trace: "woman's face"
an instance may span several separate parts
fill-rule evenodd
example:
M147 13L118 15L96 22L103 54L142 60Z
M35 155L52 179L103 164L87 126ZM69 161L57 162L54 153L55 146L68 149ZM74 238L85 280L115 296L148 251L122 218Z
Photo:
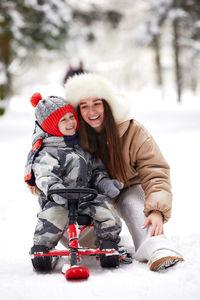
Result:
M94 130L99 132L101 131L103 127L104 113L104 107L103 102L102 100L97 98L98 97L90 97L92 98L87 98L80 100L79 105L81 114L85 122L93 128L94 128Z

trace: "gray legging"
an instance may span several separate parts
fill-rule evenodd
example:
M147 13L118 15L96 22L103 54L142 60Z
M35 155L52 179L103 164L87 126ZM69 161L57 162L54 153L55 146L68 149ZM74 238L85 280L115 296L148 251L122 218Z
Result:
M146 217L143 212L144 208L145 195L141 185L134 185L129 188L125 189L121 194L118 202L116 206L117 210L119 214L125 222L128 228L133 240L135 248L135 259L141 261L145 261L149 260L153 252L160 249L166 249L171 250L177 252L172 242L167 239L164 235L154 236L156 237L150 237L151 225L146 229L141 229L144 224Z

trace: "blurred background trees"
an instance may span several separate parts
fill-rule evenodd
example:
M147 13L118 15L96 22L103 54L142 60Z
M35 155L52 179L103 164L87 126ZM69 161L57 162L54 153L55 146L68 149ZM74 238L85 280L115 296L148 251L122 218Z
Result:
M157 81L159 85L163 85L163 78L162 74L163 72L161 62L161 49L160 42L163 39L165 34L170 40L174 62L173 65L173 69L177 93L177 99L180 103L182 93L184 88L188 88L195 92L198 85L197 69L199 65L200 35L200 1L196 0L164 0L156 1L152 0L150 4L151 5L149 18L146 24L146 33L148 36L148 44L154 48L156 60L155 61L157 69Z
M0 5L0 69L1 73L0 80L0 100L6 99L9 97L11 88L11 74L12 64L28 55L31 57L31 53L41 48L45 48L49 50L55 49L59 49L62 43L60 42L67 38L68 23L70 20L70 11L65 1L59 0L55 1L51 0L47 1L43 0L33 1L35 0L1 0ZM0 110L0 114L4 113L4 109L3 105Z
M51 64L56 64L61 76L65 74L68 65L78 64L82 60L87 70L102 73L111 78L121 88L130 91L139 91L151 87L165 91L172 89L176 91L177 101L181 102L184 91L190 90L196 93L199 88L198 74L200 67L200 0L143 0L139 1L127 0L46 0L0 0L0 115L5 111L7 101L11 95L19 92L19 85L23 76L25 84L29 85L33 78L28 81L29 75L40 72L41 65L44 64L45 68L50 70ZM40 79L48 75L48 70ZM58 77L58 81L62 84L62 80Z

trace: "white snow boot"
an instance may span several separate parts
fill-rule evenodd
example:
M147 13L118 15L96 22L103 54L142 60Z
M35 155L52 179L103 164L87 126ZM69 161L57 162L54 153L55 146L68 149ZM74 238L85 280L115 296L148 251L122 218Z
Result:
M183 257L177 252L171 250L165 249L159 249L154 252L148 262L148 265L151 271L159 271L165 269L174 265L179 262L184 261Z

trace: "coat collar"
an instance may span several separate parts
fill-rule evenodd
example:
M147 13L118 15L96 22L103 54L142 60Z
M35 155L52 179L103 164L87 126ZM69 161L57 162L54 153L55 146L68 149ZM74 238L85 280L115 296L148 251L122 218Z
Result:
M119 124L118 127L119 136L122 137L125 133L127 130L129 126L131 121L129 120L124 122Z

